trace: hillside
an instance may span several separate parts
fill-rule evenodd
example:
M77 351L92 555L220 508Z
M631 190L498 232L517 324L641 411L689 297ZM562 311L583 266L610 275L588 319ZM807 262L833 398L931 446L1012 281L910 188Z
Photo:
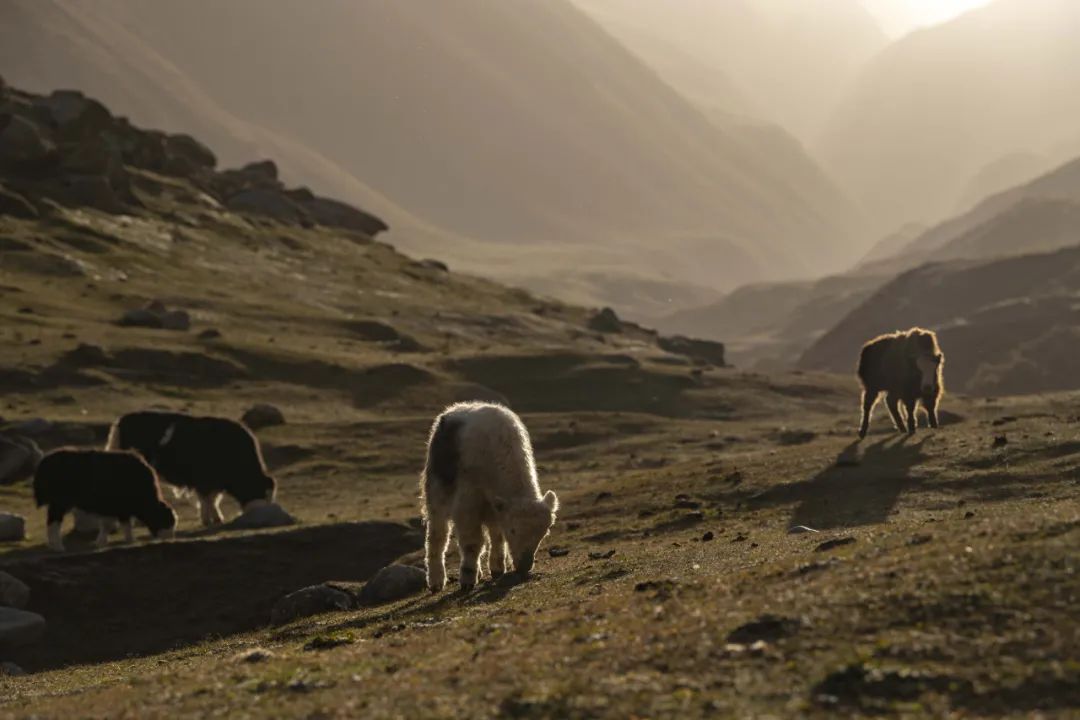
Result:
M972 177L1005 154L1046 154L1049 163L1077 155L1075 120L1080 113L1080 93L1074 80L1080 68L1080 47L1073 41L1080 29L1080 5L1070 0L999 0L945 24L914 32L886 48L866 68L829 123L818 153L837 178L863 205L883 233L910 221L935 222L953 213Z
M157 3L116 0L85 4L16 0L0 9L0 67L13 82L33 88L78 87L102 98L133 120L197 134L230 164L275 156L285 179L369 207L403 233L395 242L414 252L438 255L457 265L583 300L608 299L607 289L589 278L604 274L619 293L646 308L667 297L626 291L639 277L667 288L668 297L689 284L722 289L748 278L777 278L835 269L859 245L853 208L794 142L766 142L754 128L718 127L580 12L563 1L512 7L475 0L430 6L407 3L333 3L314 15L289 2Z
M385 227L378 217L281 182L268 162L225 171L197 138L139 129L79 94L34 95L0 86L0 431L31 436L46 450L62 445L99 446L117 414L150 406L237 417L256 402L276 405L286 423L256 430L282 502L300 524L270 530L200 529L189 501L172 497L182 521L174 542L113 540L102 550L72 532L64 555L44 549L44 519L25 480L0 486L0 508L27 516L29 538L0 545L0 568L29 585L28 609L47 618L38 643L0 648L0 717L184 718L214 715L264 717L715 717L1038 713L1067 717L1079 708L1076 546L1080 466L1075 394L985 401L947 397L941 431L899 438L879 419L868 442L853 443L857 400L851 377L808 372L761 375L721 366L721 347L661 336L615 318L417 261L374 238ZM417 593L393 602L324 612L271 626L272 608L298 588L329 582L347 596L387 563L422 563L417 478L432 417L453 399L499 399L522 414L532 436L542 485L558 491L562 508L531 575L484 582L473 592Z
M1075 350L1080 339L1080 246L1054 252L980 261L964 260L928 264L903 274L882 287L804 352L798 363L801 368L842 372L852 368L861 342L884 332L919 324L937 331L947 358L946 375L948 386L961 392L984 395L1031 393L1080 387L1075 368Z
M1077 224L1077 208L1080 204L1080 159L1075 159L1036 178L988 197L967 211L925 230L906 242L892 244L892 252L874 254L864 259L862 266L865 270L880 272L898 272L926 262L962 258L980 259L1060 248L1080 242L1080 228Z

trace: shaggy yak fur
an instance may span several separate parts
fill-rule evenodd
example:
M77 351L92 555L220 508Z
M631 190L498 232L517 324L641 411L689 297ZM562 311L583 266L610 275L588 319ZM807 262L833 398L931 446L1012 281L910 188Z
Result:
M223 522L223 517L218 506L222 493L227 493L246 508L254 502L274 500L277 482L267 472L258 441L250 431L240 423L226 418L192 416L180 413L144 411L124 415L115 422L110 432L107 449L131 449L142 455L157 471L164 481L178 488L194 490L199 499L202 522L207 526Z
M916 427L916 406L920 401L927 414L930 427L938 428L937 408L944 391L942 372L944 361L935 333L917 327L904 332L897 332L877 337L863 346L859 360L857 374L863 388L862 401L862 419L858 437L864 438L868 431L872 411L881 392L886 394L886 404L898 431L914 434ZM902 404L906 412L906 425L900 409Z
M512 569L523 575L531 571L537 549L555 522L558 500L555 492L540 493L529 434L518 416L504 406L482 403L462 403L450 407L434 421L429 440L426 465L421 480L421 495L426 523L426 553L428 586L435 593L446 585L445 554L452 524L455 530L461 559L460 584L463 589L472 588L476 583L481 566L493 579Z
M101 518L101 525L96 544L103 545L107 540L106 522L113 519L120 522L128 542L132 540L132 518L143 522L155 537L171 537L177 523L176 515L170 505L163 500L157 476L152 468L136 453L93 450L59 449L46 455L37 468L34 481L34 497L38 507L47 506L48 545L54 550L63 551L61 528L65 515L74 508Z

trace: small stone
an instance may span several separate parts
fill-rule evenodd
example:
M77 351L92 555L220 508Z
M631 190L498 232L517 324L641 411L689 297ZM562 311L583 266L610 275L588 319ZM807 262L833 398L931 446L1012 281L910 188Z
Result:
M145 308L140 308L131 310L125 312L117 322L120 327L133 327L159 329L163 329L163 320L159 314Z
M296 591L280 599L274 606L271 612L271 622L275 625L281 625L300 618L327 612L351 609L354 605L352 596L345 591L324 585L314 585Z
M44 618L38 614L14 608L0 607L0 651L33 643L40 639L46 630L46 623Z
M218 330L213 328L209 328L198 333L197 338L203 340L207 340L218 339L222 337L222 333Z
M261 403L253 406L244 413L241 419L243 423L253 430L257 430L269 427L280 426L286 424L285 417L280 409L270 404Z
M397 564L393 564L379 570L364 586L358 597L359 604L366 606L382 604L402 599L421 592L426 588L426 575L424 570L414 566Z
M817 530L804 525L797 525L789 528L788 533L789 535L793 535L811 533L817 533L821 532Z
M994 438L992 446L994 448L998 448L1006 446L1008 444L1008 440L1007 436L1003 435L999 435Z
M701 541L704 542L712 541L715 537L713 531L707 531L701 536Z
M967 511L964 516L966 520L975 517L976 512L972 511Z
M25 530L25 520L22 516L10 513L0 513L0 542L17 542L25 539L26 535Z
M0 571L0 606L5 606L17 609L21 609L25 608L29 601L30 593L30 588L24 583L13 576L3 571Z
M606 333L620 333L623 328L623 324L613 309L605 307L590 318L588 322L589 329L599 332Z
M28 673L18 665L12 662L2 662L0 665L0 677L4 676L13 677L24 676Z
M189 313L182 310L165 311L160 317L162 328L167 330L180 331L186 331L190 329L191 322Z
M229 529L249 529L287 526L296 524L297 520L277 503L268 501L254 501L249 503L243 512L237 517L224 526Z
M616 549L612 549L605 552L590 552L588 557L593 560L608 559L612 557L616 554Z
M597 494L594 500L594 503L598 503L613 498L613 493L606 491L604 491Z
M554 558L567 556L569 553L569 549L561 547L551 547L548 551L550 557Z

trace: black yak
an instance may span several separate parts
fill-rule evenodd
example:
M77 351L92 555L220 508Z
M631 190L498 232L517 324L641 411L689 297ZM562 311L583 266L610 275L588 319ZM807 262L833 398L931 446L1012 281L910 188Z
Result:
M172 412L142 411L124 415L115 422L110 432L107 449L134 449L153 466L164 481L179 488L193 490L199 498L202 523L208 526L224 521L218 506L222 493L230 494L244 509L257 501L273 501L277 483L267 472L258 441L252 433L240 423L226 418L193 416Z
M102 519L97 544L102 546L107 540L107 522L112 519L120 522L128 542L132 540L132 520L136 519L145 524L153 536L161 538L171 537L177 524L177 517L171 506L163 500L157 474L141 457L131 452L67 449L52 450L41 461L34 476L34 497L38 507L48 506L47 513L48 546L54 550L64 551L61 528L65 515L74 508Z
M859 437L864 438L868 431L872 411L880 394L886 392L886 404L898 431L914 434L916 427L916 406L921 402L927 414L930 427L938 428L937 408L944 391L942 372L944 361L935 333L921 328L913 328L905 332L900 331L875 338L864 345L860 353L857 374L863 388L862 403L862 416ZM906 425L900 409L902 403L906 411Z

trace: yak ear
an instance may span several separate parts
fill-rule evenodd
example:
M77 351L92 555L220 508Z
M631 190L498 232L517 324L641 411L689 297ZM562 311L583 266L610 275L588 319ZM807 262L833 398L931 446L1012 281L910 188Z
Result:
M543 497L543 502L553 515L559 510L559 503L558 498L555 492L551 490L547 491Z

